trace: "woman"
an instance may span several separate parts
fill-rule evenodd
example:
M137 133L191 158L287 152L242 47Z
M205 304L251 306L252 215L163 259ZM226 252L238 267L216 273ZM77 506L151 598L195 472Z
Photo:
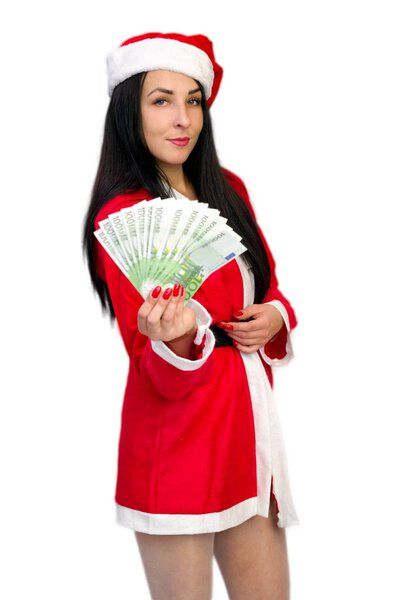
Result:
M117 522L134 530L153 599L210 599L214 553L231 598L264 598L285 599L289 597L289 571L284 527L299 523L290 491L284 446L272 393L272 365L283 363L291 357L290 331L296 326L296 316L290 304L278 288L274 260L259 225L242 179L219 165L213 138L209 109L219 89L223 71L215 60L212 44L206 36L152 33L130 38L107 57L110 103L107 114L100 163L84 225L84 243L91 279L105 310L116 319L130 362L122 411L116 491ZM220 211L248 249L245 253L210 275L187 303L178 285L162 291L159 285L144 300L92 234L107 215L144 200L170 196L199 200Z

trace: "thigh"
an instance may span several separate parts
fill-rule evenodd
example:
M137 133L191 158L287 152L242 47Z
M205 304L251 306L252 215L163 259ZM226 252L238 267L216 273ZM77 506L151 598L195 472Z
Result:
M277 526L274 502L271 497L269 517L267 518L257 515L249 519L240 525L223 531L215 533L214 546L214 553L228 592L230 600L284 600L288 600L290 596L289 589L289 569L285 529Z
M214 533L183 535L156 535L143 533L134 531L150 591L153 600L210 600L212 592L212 574Z

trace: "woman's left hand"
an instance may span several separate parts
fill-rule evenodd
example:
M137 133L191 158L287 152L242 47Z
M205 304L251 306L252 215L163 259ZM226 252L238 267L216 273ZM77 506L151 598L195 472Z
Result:
M245 353L250 353L256 351L274 338L284 324L283 317L277 308L270 304L253 304L241 310L243 314L234 318L238 321L222 321L216 324L223 328L226 333L237 343L235 345L237 349Z

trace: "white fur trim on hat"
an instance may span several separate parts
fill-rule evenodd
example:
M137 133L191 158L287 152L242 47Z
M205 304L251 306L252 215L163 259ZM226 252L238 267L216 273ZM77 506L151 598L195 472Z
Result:
M201 82L204 88L206 99L210 98L214 76L213 65L206 52L190 44L175 40L160 38L149 38L122 46L107 55L106 59L108 74L108 92L110 97L115 86L129 77L140 72L162 69L180 72Z

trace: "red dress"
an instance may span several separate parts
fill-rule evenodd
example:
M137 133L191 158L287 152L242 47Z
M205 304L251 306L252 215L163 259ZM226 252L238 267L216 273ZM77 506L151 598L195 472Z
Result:
M274 261L264 236L259 228L271 264L271 286L262 302L275 304L286 322L273 342L250 354L243 353L233 346L216 347L211 325L220 321L234 321L233 313L254 303L254 280L252 272L241 257L234 259L208 277L187 304L197 314L196 360L179 357L161 341L154 341L137 330L137 313L144 300L96 239L96 270L108 286L121 336L130 360L122 409L115 497L117 522L138 531L155 534L187 534L220 531L239 524L256 514L268 517L270 498L274 498L278 512L278 527L299 524L291 493L283 437L272 391L273 379L271 366L285 363L292 355L290 332L297 324L296 316L290 304L278 288ZM98 213L94 227L110 214L144 199L152 199L145 191L118 195L108 201ZM236 175L224 169L229 181L254 213L245 185Z

